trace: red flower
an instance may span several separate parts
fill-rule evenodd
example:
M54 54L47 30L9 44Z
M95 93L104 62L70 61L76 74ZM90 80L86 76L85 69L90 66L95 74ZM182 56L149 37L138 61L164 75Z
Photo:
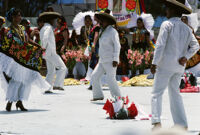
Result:
M24 46L27 46L29 44L25 43L24 42Z
M99 0L98 3L99 8L102 9L109 7L108 6L108 0Z
M30 54L28 55L32 54L32 52L30 49L28 54Z
M30 57L30 55L27 55L25 58L26 62L28 62Z
M134 118L138 115L138 111L134 103L132 103L130 107L126 109L128 109L128 114L130 118Z
M136 0L127 0L126 5L126 9L127 7L130 11L131 10L136 8Z
M106 113L109 113L110 118L114 118L114 113L115 115L114 110L112 103L107 99L106 103L104 105L103 109L106 110Z

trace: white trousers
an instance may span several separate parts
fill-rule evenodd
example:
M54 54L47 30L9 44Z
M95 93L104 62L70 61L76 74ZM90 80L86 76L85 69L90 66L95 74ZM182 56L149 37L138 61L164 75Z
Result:
M111 94L113 97L117 96L121 96L120 90L117 83L116 78L116 69L118 68L114 67L113 68L112 62L108 62L110 63L98 63L94 70L92 74L92 86L93 98L104 98L104 97L101 86L102 86L101 83L101 78L104 73L106 73L107 77L107 81Z
M183 103L182 98L181 94L180 96L180 91L179 87L182 73L172 72L167 71L162 69L158 69L155 75L154 84L152 94L151 104L152 108L152 124L156 123L161 122L160 118L162 111L162 96L167 86L168 86L168 91L170 104L170 108L173 120L175 125L179 125L184 127L188 127L187 121L186 117Z
M29 84L25 85L20 82L14 81L16 80L11 79L9 82L8 87L6 94L6 100L11 102L15 102L19 100L27 100L29 96L30 92L30 86Z
M54 55L46 57L45 60L46 60L47 70L46 81L49 82L50 85L53 86L59 87L63 87L64 83L64 81L67 69L63 61L59 55L55 54ZM56 79L54 84L53 84L55 73L56 75Z
M92 67L91 69L88 63L88 68L85 79L90 81L91 80L91 76L93 71ZM90 61L87 62L90 63Z

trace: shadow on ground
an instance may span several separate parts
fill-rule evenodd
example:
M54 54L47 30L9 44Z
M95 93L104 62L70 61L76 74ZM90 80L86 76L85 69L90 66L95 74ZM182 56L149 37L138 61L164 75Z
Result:
M45 112L50 110L35 109L28 109L28 111L23 111L17 110L19 111L15 110L12 111L12 109L10 112L6 111L0 111L0 114L7 114L5 115L10 114L16 114L27 113L40 112Z

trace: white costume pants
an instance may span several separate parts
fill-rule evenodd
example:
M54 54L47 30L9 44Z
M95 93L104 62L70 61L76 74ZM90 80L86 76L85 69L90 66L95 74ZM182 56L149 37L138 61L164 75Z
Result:
M108 62L110 63L98 63L94 70L92 74L92 83L93 91L92 89L93 94L93 98L104 98L104 97L101 86L101 78L104 73L106 73L107 77L107 82L111 92L111 94L113 97L116 96L121 96L120 90L117 83L116 78L116 69L118 68L114 67L113 68L112 62Z
M170 108L173 120L175 125L179 125L184 127L188 127L187 121L184 108L183 102L180 93L179 84L180 86L181 77L182 73L172 72L161 69L158 69L155 75L154 84L152 94L151 104L152 108L152 124L156 123L161 122L160 118L162 111L162 96L167 86L168 86L168 91L170 104Z
M63 61L60 57L59 55L55 54L56 55L49 56L45 58L47 67L47 70L46 81L49 82L50 85L57 87L63 87L64 83L64 81L67 69ZM54 76L56 73L56 79L54 85L53 84Z

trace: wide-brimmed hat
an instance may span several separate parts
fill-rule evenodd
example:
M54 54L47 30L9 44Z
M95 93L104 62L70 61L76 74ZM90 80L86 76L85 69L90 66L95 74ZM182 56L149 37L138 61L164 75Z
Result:
M61 14L57 12L44 12L40 14L39 17L39 18L43 18L42 19L47 17L51 17L51 18L55 19L61 16Z
M192 12L192 10L185 5L186 1L187 0L165 0L163 1L167 4L171 4L169 5L173 4L171 5L178 7L175 9L180 10L181 13L182 11L182 14L191 14Z
M98 12L100 13L96 13L95 16L99 19L104 20L105 19L109 21L110 23L110 24L114 25L112 24L116 24L116 19L112 16L110 14L106 13Z

